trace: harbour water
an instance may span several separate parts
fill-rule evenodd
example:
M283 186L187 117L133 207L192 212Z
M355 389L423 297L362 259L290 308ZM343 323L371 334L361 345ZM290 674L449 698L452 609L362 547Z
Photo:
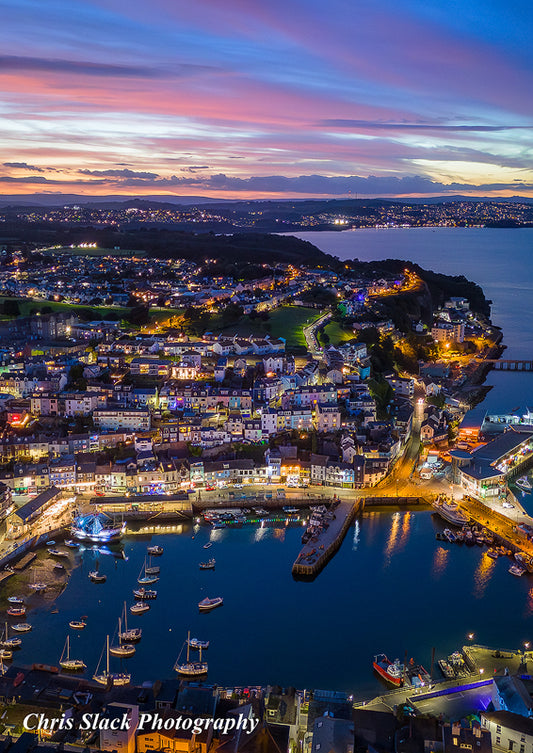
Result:
M137 681L173 676L172 667L187 634L212 642L205 655L209 663L209 680L228 687L268 683L345 690L359 697L379 693L384 687L371 671L371 656L381 651L404 659L404 651L429 668L433 645L439 658L467 642L467 634L474 631L476 642L511 647L533 638L533 584L529 577L515 578L507 572L508 559L492 560L479 548L436 542L434 533L446 526L431 511L389 511L365 513L349 531L340 550L314 582L294 581L290 569L300 546L302 525L254 526L213 531L207 527L184 526L179 533L164 533L155 537L127 536L123 543L126 561L87 550L70 556L77 562L67 587L54 603L59 612L53 614L49 604L28 614L34 631L23 636L23 647L17 654L17 661L57 663L68 632L71 636L71 656L84 659L92 675L109 632L111 640L124 602L133 603L132 593L150 541L163 545L165 552L157 561L161 568L158 597L147 614L128 620L128 625L143 627L143 636L134 657L123 661ZM203 597L224 596L224 605L208 614L199 614L197 604ZM108 579L104 585L93 585L87 577L97 558ZM69 630L68 622L85 614L88 623L84 631ZM216 558L215 571L200 571L197 563L211 556ZM112 668L119 669L121 660L111 658ZM207 551L202 546L210 540L215 542Z
M341 549L314 582L294 581L290 570L300 548L302 525L253 526L215 531L185 525L178 531L151 536L129 535L124 540L125 561L89 550L69 555L74 565L67 587L54 603L56 614L48 602L27 614L34 631L23 636L23 647L15 656L21 663L42 662L57 664L68 632L71 636L71 656L84 659L92 675L109 632L112 639L124 601L133 603L132 593L150 541L164 546L157 599L145 615L135 618L128 615L129 626L143 627L143 637L133 658L124 661L136 681L168 677L188 631L195 637L212 642L207 654L210 681L229 687L273 683L285 685L345 690L360 698L381 692L383 686L370 669L373 655L380 652L404 659L404 651L429 669L432 646L441 658L467 642L467 634L474 632L477 643L513 648L533 639L533 576L517 578L508 573L509 559L491 560L484 549L436 542L434 533L445 526L429 511L388 511L365 513L349 531ZM412 260L427 268L452 274L462 274L482 285L487 296L493 300L493 321L503 328L508 357L533 357L533 332L529 327L533 273L530 263L533 231L425 229L300 234L324 250L343 258L377 259L394 257ZM495 386L484 403L490 410L506 410L533 402L533 374L492 373L487 382ZM207 614L199 614L197 604L204 596L224 596L224 606ZM108 579L104 585L91 584L87 577L97 558ZM87 615L87 628L81 632L69 630L68 621ZM215 571L199 571L198 562L215 556ZM202 547L210 538L214 543L207 551Z

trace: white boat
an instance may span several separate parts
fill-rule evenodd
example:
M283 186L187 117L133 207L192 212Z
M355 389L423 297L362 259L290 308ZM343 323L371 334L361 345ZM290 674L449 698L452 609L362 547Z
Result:
M525 574L526 572L526 568L521 565L517 564L519 563L514 563L509 567L508 572L514 575L519 577Z
M147 553L151 556L160 556L164 553L163 547L156 545L152 545L154 546L149 546L147 549Z
M210 548L212 546L212 542L208 542L202 546L204 547L202 548L206 549Z
M198 650L198 649L205 650L209 649L210 641L203 641L196 638L188 638L188 644L190 648Z
M127 643L133 643L137 642L141 639L142 635L142 628L128 628L127 621L127 613L126 602L124 602L123 614L124 624L124 630L119 630L119 639Z
M105 583L108 577L103 573L100 572L98 568L98 563L96 570L90 571L88 576L90 580L94 583L99 584Z
M0 660L4 661L5 660L11 660L13 656L13 652L11 650L2 648L1 650L0 648Z
M28 632L32 630L32 625L29 623L17 623L12 626L12 630L16 631L17 632Z
M130 606L130 613L135 614L141 614L145 612L150 610L150 605L143 601L139 601Z
M533 486L526 475L521 477L516 480L516 485L520 487L522 489L529 492L533 489Z
M180 664L179 656L173 668L179 675L188 677L201 676L207 674L208 670L208 663L202 661L202 650L200 647L199 661L191 662L189 653L190 645L190 633L188 633L187 642L186 640L187 650L186 662Z
M69 540L65 540L64 545L70 548L78 548L78 543L70 539Z
M149 590L142 587L139 589L133 589L133 594L136 599L145 600L153 600L157 598L157 590Z
M86 669L85 663L80 659L74 659L70 658L70 641L69 636L67 636L64 648L59 661L59 664L61 668L67 671L82 671Z
M22 644L22 639L19 637L15 637L9 638L8 631L8 624L6 621L5 625L5 629L3 638L0 642L0 646L4 649L11 650L19 648Z
M106 636L106 644L103 650L97 667L93 677L96 682L102 685L123 686L128 684L131 680L131 673L111 673L109 667L109 657L110 653L109 648L109 635ZM106 671L99 673L99 669L103 656L104 650L106 653Z
M68 553L55 549L48 549L48 553L52 556L62 558L68 558Z
M137 582L141 585L149 585L156 582L160 579L157 574L147 574L146 567L146 557L144 563L141 569Z
M459 509L458 504L454 501L450 501L439 498L433 504L435 511L445 520L453 525L462 527L464 525L468 523L468 518L466 514Z
M20 597L15 596L11 596L7 598L7 601L11 604L21 605L24 604L24 600Z
M223 605L223 598L221 597L207 598L207 597L198 603L198 607L201 612L209 611Z
M83 620L73 620L69 622L69 626L73 629L81 630L85 628L87 623Z
M145 567L145 574L148 575L159 575L160 571L160 566L154 565L153 566L151 560L151 556L150 555L148 561L148 566Z
M126 658L134 655L136 650L134 646L127 643L123 643L121 638L122 630L122 621L119 616L118 622L118 626L119 644L109 648L109 653L114 656L117 656L122 658Z

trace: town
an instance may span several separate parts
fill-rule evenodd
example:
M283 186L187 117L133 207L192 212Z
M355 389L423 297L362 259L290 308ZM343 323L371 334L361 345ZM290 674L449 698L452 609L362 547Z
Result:
M455 529L444 529L448 541L487 544L490 557L511 556L514 576L533 571L533 523L509 483L529 484L525 473L533 456L533 418L512 413L471 421L467 412L483 398L485 373L502 361L502 334L490 321L487 304L476 285L426 272L409 263L367 265L290 262L228 262L209 256L200 262L102 249L89 242L73 247L5 248L0 276L0 403L2 415L0 482L2 587L33 562L37 551L74 531L90 537L87 521L110 521L120 535L129 524L155 532L160 523L197 519L216 530L272 517L284 521L312 507L293 574L315 576L339 547L351 522L367 505L433 509ZM105 724L88 733L70 724L40 728L39 737L69 749L202 751L225 749L319 752L323 745L339 753L355 750L456 750L469 746L491 751L491 736L532 743L533 688L528 686L529 645L508 654L478 646L471 643L438 664L443 675L402 665L398 688L364 700L341 692L272 687L225 688L181 679L102 687L36 662L31 668L8 665L0 679L4 732L20 738L5 737L4 750L29 750L37 738L20 721L30 713L58 719L66 708L74 720L89 712L110 720L128 714L128 729ZM220 732L222 724L207 725L199 735L174 723L184 715L196 719L248 718L262 720L253 733ZM138 715L156 711L169 723L156 732L137 728ZM389 660L375 658L387 682L394 676ZM486 710L471 724L456 721L479 711L480 693ZM452 708L448 700L460 692L463 702ZM3 652L12 646L5 632ZM106 579L97 569L88 577ZM62 550L49 549L52 561Z

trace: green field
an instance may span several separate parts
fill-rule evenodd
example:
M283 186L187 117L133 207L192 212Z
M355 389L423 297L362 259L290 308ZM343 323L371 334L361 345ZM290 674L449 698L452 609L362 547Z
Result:
M98 247L94 248L90 248L78 246L68 247L53 247L42 249L43 252L53 254L67 254L85 256L124 256L141 258L145 256L145 252L140 250L103 248Z
M61 302L49 301L41 299L30 299L12 298L0 296L0 306L7 300L17 301L19 306L20 316L29 316L31 311L41 311L45 308L54 312L63 312L85 310L93 311L96 317L104 318L110 314L114 314L123 317L130 309L126 307L116 306L98 306L83 304L74 304ZM152 321L158 321L167 319L173 316L178 316L183 313L183 309L169 308L158 308L150 310L150 317ZM0 317L5 319L10 317Z
M330 337L329 342L335 346L340 345L351 340L356 339L356 335L352 332L343 329L339 323L335 321L330 321L322 330Z
M266 322L260 319L250 320L248 316L244 316L236 322L223 326L221 317L213 317L209 325L209 330L215 332L223 332L229 334L238 334L244 336L252 335L278 337L284 338L288 349L298 346L306 346L302 330L303 326L319 318L322 312L316 309L296 306L283 306L269 313L269 318Z

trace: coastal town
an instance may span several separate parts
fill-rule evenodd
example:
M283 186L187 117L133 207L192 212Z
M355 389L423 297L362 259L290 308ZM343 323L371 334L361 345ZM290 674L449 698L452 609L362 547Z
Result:
M510 578L533 573L533 521L520 501L518 492L532 489L527 473L533 457L533 414L517 412L473 420L469 410L483 399L487 370L506 367L501 331L491 324L488 307L476 286L439 279L408 263L396 267L294 262L222 263L220 259L157 258L88 243L76 247L4 249L0 278L0 509L2 521L0 547L2 602L8 618L31 619L33 594L40 593L39 607L51 609L71 576L69 555L81 542L98 547L144 531L156 535L192 521L212 532L251 525L299 525L303 531L301 551L294 551L293 577L313 579L336 553L352 523L369 509L432 510L442 523L435 536L442 542L483 546L489 558L508 558ZM427 668L377 655L372 666L385 685L381 695L363 698L341 692L263 686L226 688L207 682L201 647L187 640L187 662L174 666L179 676L135 685L130 674L106 672L89 679L68 670L87 668L69 655L60 668L40 663L19 667L14 650L32 623L9 621L2 641L0 689L5 750L30 750L39 737L50 748L136 751L165 750L212 753L217 750L319 753L324 745L336 753L358 750L405 751L491 749L491 740L514 739L522 753L533 746L533 692L527 666L533 659L529 644L508 653L470 643ZM144 561L131 614L148 610L161 569ZM85 713L98 714L103 726L85 731L61 723L22 725L29 714L60 720L65 714L79 721ZM193 722L178 729L176 719L211 719L202 732L192 732ZM143 731L138 718L147 713L159 715L159 727ZM108 648L107 658L135 652L127 641ZM198 602L200 612L222 605L222 596ZM88 577L94 583L106 581L97 564ZM200 662L189 662L190 647L200 648ZM119 729L111 721L126 714L129 724ZM164 553L157 543L147 548L149 557ZM249 732L239 719L260 720ZM214 557L199 566L215 569ZM78 619L72 630L86 628Z

